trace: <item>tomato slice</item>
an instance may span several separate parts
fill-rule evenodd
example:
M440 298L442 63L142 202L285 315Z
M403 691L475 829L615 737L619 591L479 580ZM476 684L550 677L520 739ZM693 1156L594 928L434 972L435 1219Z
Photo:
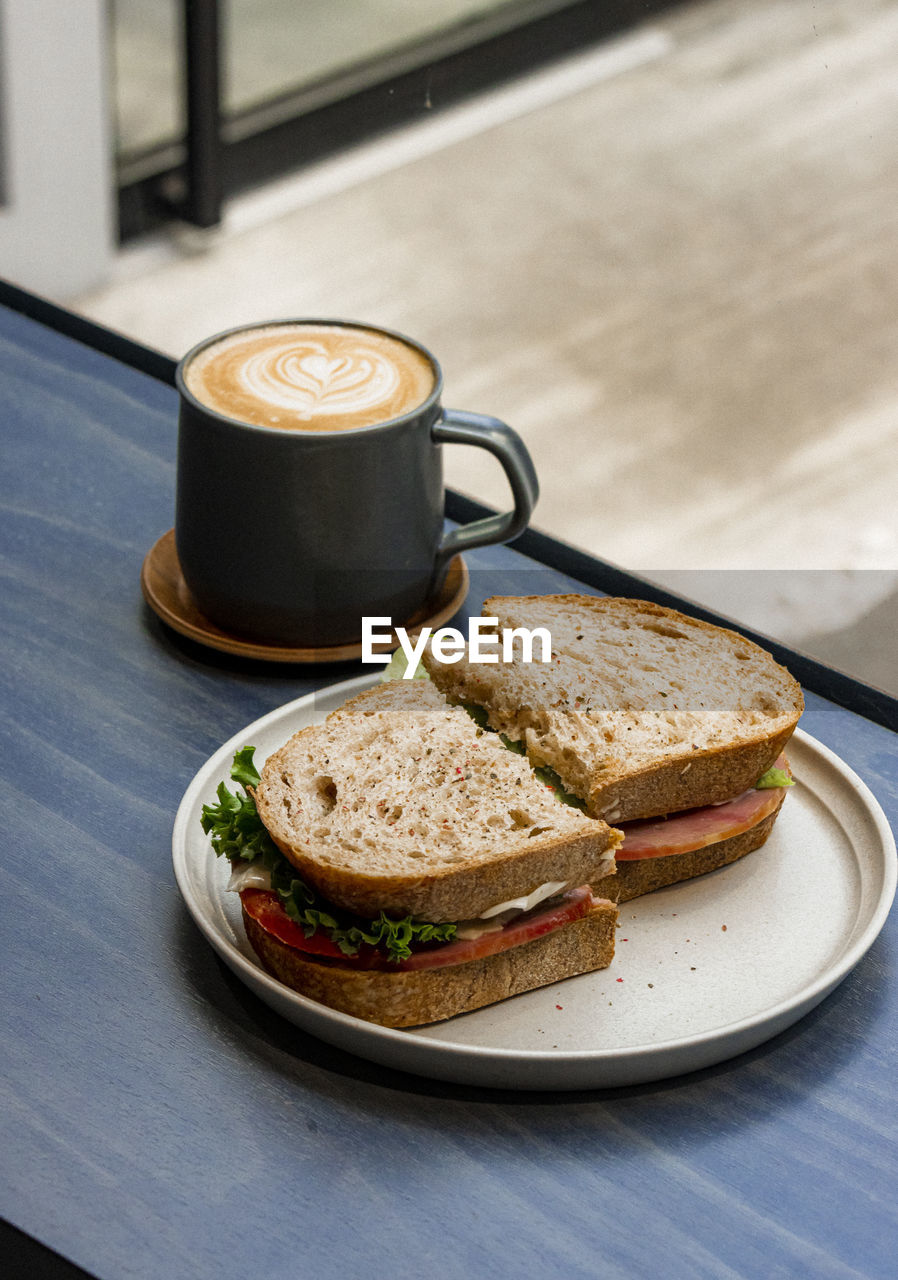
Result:
M274 891L248 887L240 892L241 901L248 914L265 930L280 941L307 954L337 958L350 964L357 958L345 956L338 946L322 931L318 930L310 937L306 937L305 931L288 916L278 896Z
M595 904L589 885L567 892L552 908L534 910L506 925L503 929L482 935L476 939L456 941L416 952L400 963L391 962L373 947L363 946L356 956L346 956L332 940L320 930L308 939L301 927L288 916L275 892L263 889L247 888L239 894L247 913L265 930L280 941L310 956L339 960L341 964L362 969L380 969L392 972L429 969L460 964L523 944L585 916Z
M674 814L667 818L649 819L619 824L625 835L624 843L615 854L619 862L684 854L735 836L755 826L776 809L786 788L770 788L765 790L750 789L726 803L698 808ZM788 769L785 758L780 756L776 767Z
M395 967L401 970L418 970L460 964L497 953L530 941L585 916L596 905L589 886L582 886L567 893L556 906L541 911L537 909L509 923L501 930L484 934L475 939L458 941L415 953Z

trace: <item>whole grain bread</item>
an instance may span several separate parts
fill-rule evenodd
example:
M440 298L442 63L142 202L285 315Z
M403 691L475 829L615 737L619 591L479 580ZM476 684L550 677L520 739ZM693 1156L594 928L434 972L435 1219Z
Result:
M308 997L344 1013L389 1027L404 1027L439 1021L569 977L607 967L613 959L617 908L610 901L599 901L589 914L550 933L497 954L449 967L404 972L366 971L339 964L310 960L260 927L244 909L243 918L248 939L267 970L282 983Z
M687 853L650 858L617 861L617 870L614 879L618 893L618 901L623 903L661 888L711 872L736 861L762 846L768 838L783 802L782 798L776 809L753 827L734 836ZM600 885L595 887L595 892L602 892Z
M540 597L494 597L484 602L483 616L496 617L500 628L547 628L553 637L551 662L523 662L518 642L513 663L473 664L467 654L451 665L438 662L429 651L423 660L432 681L454 702L485 707L491 727L524 744L532 764L551 766L569 791L585 800L590 813L613 823L722 802L751 787L780 754L804 709L800 685L767 652L738 634L649 602L615 597L560 595Z
M570 887L595 882L610 873L621 833L563 803L533 773L526 759L506 749L497 735L478 727L464 709L450 705L429 681L417 680L385 683L349 701L319 724L302 730L266 761L254 797L260 815L276 844L312 887L335 905L367 917L388 914L439 922L469 919L498 904L529 893L546 882L563 882Z

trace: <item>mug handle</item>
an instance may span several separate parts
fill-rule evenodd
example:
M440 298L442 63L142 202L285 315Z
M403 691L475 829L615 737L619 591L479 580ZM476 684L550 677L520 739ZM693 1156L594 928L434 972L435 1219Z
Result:
M432 437L435 443L458 443L482 447L494 454L503 466L513 494L514 510L483 518L451 531L445 535L437 551L435 571L438 576L455 554L477 547L507 542L519 535L527 526L539 495L539 486L533 462L520 436L508 425L494 417L444 408L432 427Z

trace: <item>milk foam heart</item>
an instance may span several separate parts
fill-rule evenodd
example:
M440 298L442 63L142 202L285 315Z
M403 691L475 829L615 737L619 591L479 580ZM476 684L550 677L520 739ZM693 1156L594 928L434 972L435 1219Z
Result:
M433 389L437 378L431 361L418 348L379 331L344 325L278 324L244 330L227 336L200 351L187 366L184 377L189 390L206 406L228 417L255 425L306 431L338 431L390 421L422 404Z

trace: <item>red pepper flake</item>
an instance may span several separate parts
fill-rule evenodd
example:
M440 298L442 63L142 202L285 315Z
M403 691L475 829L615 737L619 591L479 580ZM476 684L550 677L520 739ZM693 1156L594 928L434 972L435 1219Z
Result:
M619 977L615 980L619 983L621 983L623 982L623 978L621 977Z
M556 1006L555 1006L557 1010L563 1010L563 1006L559 1005L561 1004L556 1004Z
M727 927L725 924L721 926L722 931L726 932L727 931Z
M623 942L629 941L628 940L628 938L623 938L619 940Z

